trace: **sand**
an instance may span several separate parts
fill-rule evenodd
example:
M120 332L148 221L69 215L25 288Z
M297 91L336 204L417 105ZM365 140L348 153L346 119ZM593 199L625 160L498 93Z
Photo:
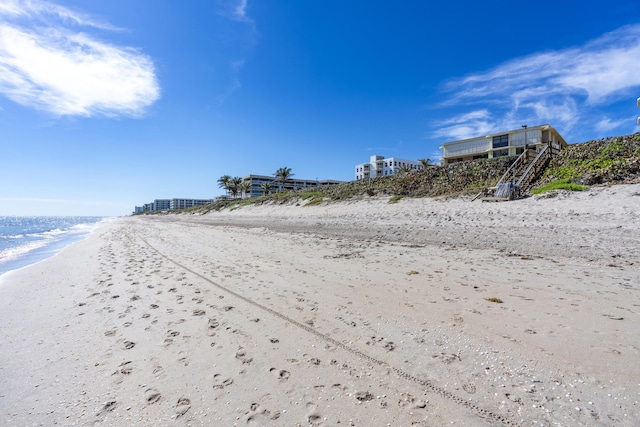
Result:
M123 218L104 226L51 259L5 275L0 279L0 425L210 426L257 425L292 426L500 426L636 426L640 417L640 318L640 184L593 188L589 191L503 203L472 202L467 199L403 199L392 205L384 197L322 205L263 205L207 214Z

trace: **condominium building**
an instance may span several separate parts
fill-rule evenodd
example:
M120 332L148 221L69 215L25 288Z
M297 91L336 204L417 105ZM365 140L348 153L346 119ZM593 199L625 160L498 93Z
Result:
M184 209L196 206L201 206L212 203L210 199L181 199L175 198L170 200L170 210L180 209Z
M389 158L385 158L382 156L375 155L370 157L370 162L361 164L355 166L355 180L372 178L397 174L398 173L404 170L423 170L424 168L423 164L419 161L407 160L393 157Z
M268 183L270 186L270 193L288 190L297 190L301 189L335 185L343 183L345 181L331 180L315 180L295 179L291 178L284 182L276 180L274 176L253 175L251 174L242 178L244 182L251 182L250 190L248 194L243 194L243 197L255 197L265 195L264 184Z
M537 149L544 145L551 145L556 148L561 149L567 146L566 142L556 129L547 124L532 127L524 126L518 129L472 138L445 143L440 148L443 152L442 161L444 165L456 162L485 158L494 158L504 156L518 156L524 151L525 147Z
M166 210L170 209L170 205L171 201L170 199L155 199L152 205L153 205L151 210L156 211Z
M144 204L143 206L136 206L134 209L134 213L140 213L150 211L159 211L181 209L189 208L189 207L205 205L211 203L211 199L181 199L176 198L172 199L156 199L151 203Z

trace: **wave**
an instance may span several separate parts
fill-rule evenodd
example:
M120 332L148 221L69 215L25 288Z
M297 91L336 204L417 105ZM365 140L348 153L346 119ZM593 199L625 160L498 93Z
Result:
M68 245L86 237L98 226L116 218L94 217L0 217L0 274L40 261L54 255Z

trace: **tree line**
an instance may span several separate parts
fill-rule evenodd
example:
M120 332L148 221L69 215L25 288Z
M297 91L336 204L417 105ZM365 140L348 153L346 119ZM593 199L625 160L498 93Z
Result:
M240 177L232 177L229 175L224 175L217 180L219 188L223 188L227 193L227 197L238 198L238 196L249 195L251 191L251 182ZM278 169L274 174L274 181L283 183L286 183L293 175L291 168L285 166ZM264 195L270 194L272 190L272 182L266 182L260 185Z

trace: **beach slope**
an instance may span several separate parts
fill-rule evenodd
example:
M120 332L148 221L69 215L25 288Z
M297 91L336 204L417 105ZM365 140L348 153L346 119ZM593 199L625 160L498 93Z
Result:
M404 199L394 205L381 198L313 206L258 206L207 214L124 218L106 225L53 258L4 276L0 284L0 324L4 344L0 348L0 418L2 425L257 425L308 426L572 425L633 426L640 417L640 338L636 326L640 316L639 277L640 185L595 188L583 193L503 203L472 203L467 200Z

